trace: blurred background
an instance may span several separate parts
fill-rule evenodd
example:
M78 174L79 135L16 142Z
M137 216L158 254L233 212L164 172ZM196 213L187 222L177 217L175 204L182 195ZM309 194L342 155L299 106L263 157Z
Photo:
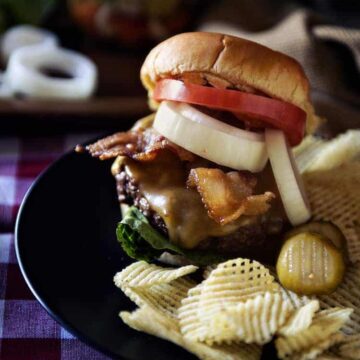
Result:
M18 94L13 98L0 101L0 116L6 117L6 122L0 121L0 130L15 132L43 131L50 122L53 130L65 129L70 125L72 131L86 127L104 129L116 128L119 119L130 122L147 112L146 95L139 80L139 70L148 51L158 42L176 33L200 29L238 34L259 41L276 49L276 43L269 38L274 28L295 14L302 13L303 19L295 20L290 35L287 31L280 33L281 43L278 48L297 58L304 66L312 82L321 84L318 90L328 92L331 97L338 94L339 85L342 89L340 98L352 106L358 106L359 83L358 75L359 43L349 48L349 42L337 39L338 33L333 34L325 29L325 35L320 33L316 47L325 47L326 54L320 55L321 62L335 62L320 80L318 73L323 71L322 66L304 63L310 55L303 45L297 53L290 42L300 43L303 39L296 36L301 33L300 21L310 33L314 25L323 24L355 30L360 28L360 1L354 0L159 0L0 0L0 33L18 24L30 24L50 30L58 36L61 46L81 52L93 60L98 68L99 82L94 96L84 101L51 101L26 99ZM330 86L324 78L335 76L336 80ZM55 71L48 76L62 76ZM287 38L290 43L282 44ZM312 32L309 36L319 35ZM2 61L3 70L6 64Z
M139 70L149 50L160 41L176 33L197 30L220 32L244 37L283 52L297 59L304 68L312 87L311 95L317 113L328 120L319 133L329 137L349 128L360 128L360 0L106 0L0 0L0 280L0 359L78 359L101 360L108 359L73 337L52 320L30 292L22 277L15 255L14 232L17 214L25 194L38 175L65 153L73 150L77 144L86 144L94 139L113 132L127 130L136 119L148 114L147 95L139 79ZM56 208L56 196L75 194L77 184L70 192L62 179L71 178L75 175L64 170L57 187L44 186ZM94 180L85 160L80 170L91 185ZM95 322L87 318L91 331L102 331L103 327L97 327ZM75 159L74 153L60 161L62 170L69 159ZM41 48L28 47L33 42L47 43ZM38 253L42 258L47 259L47 246ZM89 197L102 197L103 187L99 186L99 195L89 193ZM84 81L88 87L78 97L75 90L83 89ZM97 209L95 214L101 219L108 216ZM49 217L54 216L50 206L46 211ZM30 248L34 239L30 233L28 239ZM82 202L74 205L82 213ZM40 268L43 263L36 261L36 266ZM63 219L59 218L59 226L63 226ZM27 46L14 50L20 44ZM53 238L49 232L49 245ZM58 299L67 299L65 294ZM65 90L60 89L66 82Z

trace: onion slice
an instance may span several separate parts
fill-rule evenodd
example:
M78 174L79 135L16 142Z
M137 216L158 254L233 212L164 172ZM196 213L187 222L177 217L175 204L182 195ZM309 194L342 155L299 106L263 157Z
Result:
M310 206L306 194L304 186L291 150L282 131L271 129L265 129L265 140L270 161L281 198L288 218L292 225L298 225L307 221L311 216Z
M0 99L8 99L12 97L13 96L13 92L11 88L9 86L7 80L6 74L0 72Z
M202 113L188 104L163 101L158 109L153 126L158 132L176 144L197 155L223 166L238 170L247 170L253 172L260 172L265 166L268 158L263 135L254 133L233 127Z
M54 47L58 46L58 38L52 33L43 29L38 28L30 25L20 25L12 28L5 32L2 38L1 43L1 55L4 61L7 62L14 51L25 46L34 45L40 45Z
M40 45L33 45L24 47L15 51L11 56L6 73L8 84L14 92L24 94L31 97L42 98L84 99L92 95L95 89L97 82L97 70L95 64L88 58L76 52L59 48L53 48ZM49 69L69 74L72 78L56 78L50 77L41 72L42 69Z

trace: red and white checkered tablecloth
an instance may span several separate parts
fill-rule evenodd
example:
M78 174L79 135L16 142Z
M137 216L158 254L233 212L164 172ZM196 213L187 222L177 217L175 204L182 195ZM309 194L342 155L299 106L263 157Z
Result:
M18 138L0 137L0 360L76 360L80 359L95 360L108 358L92 349L75 338L54 321L35 299L25 283L17 263L14 246L14 227L17 213L22 200L27 190L40 172L67 150L72 148L75 144L81 143L95 135L74 135L39 138Z

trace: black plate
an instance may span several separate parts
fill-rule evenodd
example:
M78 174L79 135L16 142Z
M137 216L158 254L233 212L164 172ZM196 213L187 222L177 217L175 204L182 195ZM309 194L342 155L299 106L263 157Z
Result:
M123 253L116 240L115 233L116 225L120 218L120 213L115 190L115 184L110 172L110 163L97 161L84 154L69 153L51 166L35 183L26 196L18 216L16 235L17 256L23 274L31 290L42 305L65 329L102 352L117 358L143 360L145 350L147 359L194 359L194 357L175 345L151 336L134 331L121 322L118 316L120 310L134 309L134 305L114 286L112 279L115 273L125 267L131 262Z
M19 212L16 234L16 243L18 260L24 276L31 290L39 301L52 317L71 333L100 351L117 358L137 360L150 359L166 360L195 359L193 355L169 342L132 330L122 323L118 316L120 310L134 309L134 305L115 287L112 280L115 273L129 264L131 260L124 255L116 240L115 233L116 224L121 218L115 190L115 183L110 173L110 163L97 161L84 154L69 153L59 160L40 176L28 193ZM268 352L266 359L271 359Z

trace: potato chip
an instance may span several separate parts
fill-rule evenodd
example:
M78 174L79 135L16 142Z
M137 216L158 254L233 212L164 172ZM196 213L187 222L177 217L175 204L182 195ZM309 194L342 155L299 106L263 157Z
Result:
M210 265L206 266L203 272L203 279L207 279L212 271L215 269L216 269L217 265L215 263L214 265Z
M133 312L121 312L120 316L125 323L137 330L146 332L173 342L193 353L201 359L258 360L262 354L260 345L270 341L276 333L282 334L275 342L280 357L287 359L312 359L321 354L335 344L342 343L337 349L349 354L357 354L357 343L344 342L343 335L339 331L351 314L352 309L332 308L315 313L319 306L318 301L288 291L275 282L269 270L257 262L246 259L235 259L204 270L205 280L198 285L186 275L196 270L196 266L176 269L163 268L141 262L135 263L115 276L115 282L140 308ZM356 304L355 296L360 300L360 266L352 266L338 290L343 298L347 294L346 303ZM328 308L331 302L337 301L333 294L321 297L321 305ZM336 360L336 354L324 355L329 359ZM351 300L348 296L351 288Z
M244 302L236 305L223 307L220 311L216 311L212 317L208 319L208 331L206 341L211 343L234 342L242 341L246 343L255 343L261 345L269 342L280 327L284 324L292 310L291 306L288 302L284 301L279 293L266 292L264 295L259 295ZM201 309L200 311L200 317L203 322L204 320L201 316Z
M305 174L304 179L305 185L312 210L314 220L322 220L331 221L339 227L346 237L349 253L350 260L355 263L360 260L360 231L359 227L360 211L360 162L353 162L342 166L333 170L312 172Z
M335 292L329 295L322 295L318 297L319 299L321 308L328 309L335 306L342 307L349 307L355 309L349 321L344 325L343 330L345 334L352 335L360 333L360 264L357 264L348 266L345 276L342 282Z
M344 335L340 333L334 333L336 334L332 334L329 338L322 341L316 344L309 348L302 351L301 353L293 354L291 358L293 360L304 360L319 359L319 355L321 354L326 350L333 346L342 341ZM329 359L334 360L339 359L335 356L333 356Z
M282 359L293 359L296 354L300 355L305 352L309 352L312 348L313 352L318 354L333 345L332 341L329 340L331 336L339 331L349 318L353 310L348 308L335 308L321 311L315 315L312 324L306 329L293 336L289 336L285 337L281 336L275 340L275 345L277 349L279 358ZM317 347L321 347L321 352L317 352Z
M197 343L184 339L180 332L178 321L176 314L181 300L186 296L189 289L196 284L187 278L179 278L167 283L160 283L147 287L134 287L124 286L125 282L120 282L125 292L140 308L131 313L129 312L121 312L120 316L124 322L134 329L148 333L171 341L179 345L192 352L202 359L214 359L245 360L247 359L256 360L260 359L261 353L261 348L254 345L240 344L217 346L213 348L201 343Z
M181 278L171 281L173 282L154 285L150 288L138 287L134 288L128 287L123 288L124 293L136 304L140 307L147 306L154 310L164 314L170 317L177 318L177 312L182 300L187 296L189 289L196 285L193 281L186 278Z
M123 322L132 328L136 330L141 331L166 339L171 338L175 340L174 343L181 343L182 337L180 333L179 334L177 319L169 318L153 310L150 307L144 306L139 308L132 312L122 311L119 315Z
M360 359L360 334L356 334L358 335L347 336L344 338L337 351L339 355L348 359L355 360L356 360Z
M245 301L248 299L264 293L268 291L273 292L278 291L280 287L274 280L268 269L258 262L253 260L238 258L239 259L230 260L220 264L211 272L208 278L204 280L201 299L201 307L215 299L219 302L225 302L223 301L234 302Z
M335 138L329 141L324 142L321 147L317 149L318 151L314 154L313 159L306 169L307 172L328 170L333 169L357 158L360 154L360 130L349 130L344 133L339 135Z
M127 312L121 312L120 316L125 323L136 330L145 332L149 334L157 336L174 343L193 353L201 359L212 360L224 359L225 360L259 360L261 355L261 348L255 345L240 344L222 345L211 347L205 344L186 340L181 334L177 323L175 319L170 319L165 316L153 311L151 308L145 306L131 313Z
M210 346L202 343L185 340L184 348L193 353L201 359L208 360L260 360L262 350L260 346L253 344L237 343L216 345Z
M199 268L192 265L185 266L178 268L166 268L154 265L155 264L149 264L144 261L139 261L134 263L133 263L120 272L115 275L114 279L115 285L120 288L125 287L149 287L155 285L164 283L168 283L176 279L184 276L194 272Z
M311 325L313 318L315 314L319 309L320 305L318 300L313 300L296 310L286 322L284 326L280 328L278 333L284 336L293 336L306 329Z
M279 290L283 298L283 300L287 300L292 306L293 310L299 309L307 304L311 301L311 298L305 295L299 295L281 286L280 285L280 290Z
M187 298L183 300L182 305L179 310L179 317L181 330L185 337L202 341L214 342L208 335L208 328L207 324L208 320L223 308L242 302L267 292L273 292L279 290L280 286L274 282L274 277L270 275L269 270L258 262L240 258L222 263L210 272L208 268L209 276L198 286L190 290Z
M206 337L207 331L206 326L202 324L198 315L199 305L200 298L203 284L202 283L192 288L188 291L188 296L182 300L181 305L178 311L178 315L181 332L185 338L196 341L204 341Z
M323 353L322 353L316 357L316 360L345 360L337 355L327 351Z
M306 150L315 142L319 140L324 141L323 139L310 134L303 138L300 144L292 148L295 157L297 157L298 156Z
M341 327L348 321L350 316L353 312L354 310L351 308L347 308L333 307L333 308L322 310L315 315L312 325L316 324L317 325L321 324L320 325L322 326L324 324L329 327L333 327L331 326L337 327L340 323Z
M293 310L300 309L298 308L302 307L308 303L312 300L311 298L305 295L299 295L294 292L287 289L280 285L280 289L279 290L283 298L283 300L289 301L291 303ZM277 275L275 267L271 266L267 266L271 275L274 277L276 281L279 281Z
M312 164L312 163L316 161L316 157L319 152L325 145L325 140L311 135L305 137L301 143L296 147L293 150L296 162L300 173L304 173Z
M182 305L179 311L179 315L181 330L183 334L186 338L205 342L209 344L237 341L243 341L247 343L255 342L261 344L270 341L272 336L285 321L292 310L292 305L288 302L283 300L280 294L267 292L267 293L237 304L228 305L220 304L214 304L212 313L206 312L199 306L199 301L203 284L189 290L189 296L182 301Z
M348 130L348 131L331 140L327 141L317 137L310 135L303 139L300 145L294 148L294 154L300 173L315 171L328 170L342 165L359 157L360 153L360 130Z
M212 271L207 279L203 281L201 293L199 297L199 309L201 309L201 318L205 321L216 313L221 308L242 302L261 294L268 292L272 292L279 291L280 287L274 280L274 277L270 274L269 270L259 263L248 259L237 258L239 259L230 260L219 265Z

